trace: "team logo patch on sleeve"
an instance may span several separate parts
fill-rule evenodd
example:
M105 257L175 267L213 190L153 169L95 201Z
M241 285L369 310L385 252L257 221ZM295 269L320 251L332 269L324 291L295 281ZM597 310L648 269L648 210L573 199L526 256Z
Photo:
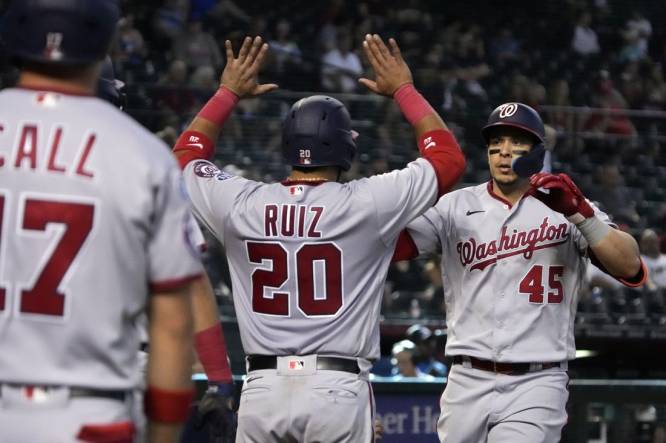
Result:
M194 166L194 173L198 176L204 178L210 178L214 177L222 172L222 171L213 164L209 162L205 161L197 161Z
M194 173L198 176L204 178L215 178L220 181L235 177L231 174L226 172L219 169L218 167L211 163L206 161L197 161L194 166Z

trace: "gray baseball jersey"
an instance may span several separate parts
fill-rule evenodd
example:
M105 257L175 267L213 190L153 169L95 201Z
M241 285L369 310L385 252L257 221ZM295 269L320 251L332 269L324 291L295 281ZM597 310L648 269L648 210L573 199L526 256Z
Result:
M146 306L149 290L162 291L179 287L202 272L198 254L190 238L189 207L177 164L166 146L130 118L98 98L17 89L0 92L0 345L4 351L0 356L0 382L86 386L104 389L130 389L138 384L137 351L140 338L132 324Z
M201 160L189 162L184 171L185 180L196 214L225 246L233 285L234 303L245 354L284 355L324 354L375 359L379 357L379 312L385 279L398 235L410 220L422 213L435 202L437 183L434 169L426 159L417 159L404 169L346 183L328 182L292 182L265 184L220 172L212 163Z
M581 233L561 214L552 210L534 197L526 195L514 206L496 195L490 182L476 186L464 188L443 196L433 208L409 224L408 229L420 253L441 251L443 283L447 316L448 336L446 348L447 355L464 355L501 362L539 362L562 361L575 358L574 321L580 286L584 282L587 263L587 244ZM609 224L609 218L595 207L598 216Z

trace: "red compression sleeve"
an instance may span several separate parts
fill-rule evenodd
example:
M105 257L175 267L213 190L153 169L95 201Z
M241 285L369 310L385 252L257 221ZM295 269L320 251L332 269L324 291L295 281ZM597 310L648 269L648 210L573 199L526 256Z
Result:
M198 159L211 160L214 154L215 145L209 137L199 131L187 130L179 137L173 150L177 158L180 165L183 170L190 161ZM204 119L221 127L231 114L235 106L239 102L239 97L229 89L225 87L220 87L216 93L209 100L196 116L198 118Z
M419 144L419 150L422 156L430 162L435 170L438 183L438 198L450 190L460 179L464 173L466 164L465 158L455 138L451 132L441 129L427 132L420 137Z
M168 423L181 423L186 421L189 415L189 410L194 394L193 390L176 391L160 389L153 386L148 386L145 394L144 407L146 415L150 420Z
M209 382L218 383L228 383L232 382L232 374L228 362L226 345L222 328L219 323L211 327L196 333L194 337L196 352L203 366Z
M393 256L391 261L394 262L406 260L410 260L417 257L419 255L417 247L407 229L404 229L399 235L394 252Z
M434 110L428 102L415 88L410 82L399 87L393 96L394 99L399 106L406 119L413 125L424 117L430 114L435 114Z
M210 99L197 115L197 117L205 119L222 127L224 123L230 115L233 109L240 99L236 94L226 87L220 87L213 97Z
M182 170L190 161L199 159L206 160L210 160L213 158L215 147L214 143L204 134L200 132L188 130L183 133L178 139L173 149Z

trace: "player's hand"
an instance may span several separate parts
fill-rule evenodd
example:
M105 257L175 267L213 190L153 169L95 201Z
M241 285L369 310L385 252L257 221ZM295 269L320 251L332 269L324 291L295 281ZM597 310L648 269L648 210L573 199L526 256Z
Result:
M235 440L237 424L234 395L235 387L233 383L226 384L211 384L206 392L198 404L194 422L195 427L201 429L205 427L208 429L209 441L212 443L233 443Z
M565 215L571 222L578 224L586 219L594 216L594 211L587 201L580 190L569 177L568 175L561 173L557 175L543 172L534 175L530 178L531 192L533 196L541 201L550 208ZM543 192L538 189L543 189L548 190L548 193Z
M374 426L373 425L374 436L374 440L377 441L381 440L383 436L384 432L384 428L383 424L380 419L375 419Z
M358 81L376 94L387 96L392 96L399 87L407 83L413 83L411 71L403 59L399 48L396 42L393 38L389 39L390 50L378 34L373 35L367 34L363 43L363 48L367 58L372 66L375 74L375 80L362 78Z
M260 95L278 88L277 84L260 84L258 81L258 74L266 57L268 49L268 44L262 42L262 38L258 36L253 39L250 37L246 37L238 53L238 57L234 56L232 45L229 39L225 41L226 56L227 60L224 70L221 77L221 84L232 91L241 98L249 96L255 96Z

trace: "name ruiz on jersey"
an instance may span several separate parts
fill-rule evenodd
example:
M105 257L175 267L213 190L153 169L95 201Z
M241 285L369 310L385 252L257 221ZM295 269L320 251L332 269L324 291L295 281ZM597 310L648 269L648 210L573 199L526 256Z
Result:
M264 215L265 237L288 237L317 238L321 237L321 232L316 228L324 211L324 207L292 204L270 204L265 206Z
M472 237L468 240L457 244L457 250L462 266L472 265L469 270L472 271L476 269L482 270L499 260L512 256L522 254L525 259L530 259L533 255L534 251L558 246L566 242L570 235L569 226L566 222L558 225L548 223L548 217L545 217L539 227L526 231L519 231L515 228L511 235L507 234L508 228L503 226L498 245L496 240L484 243L477 243L476 239Z
M38 144L38 140L46 138L43 130L39 131L36 123L26 123L18 128L16 140L17 145L13 147L9 158L0 155L0 168L7 167L12 167L16 169L30 169L65 175L74 175L88 179L94 178L94 172L87 167L87 162L93 150L96 138L96 133L86 133L81 142L82 148L78 150L76 157L67 163L63 159L59 158L58 153L63 135L63 126L55 126L55 129L50 131L49 138L45 143ZM6 129L0 124L0 134ZM45 153L40 153L37 149L44 149ZM38 162L43 162L39 167Z

